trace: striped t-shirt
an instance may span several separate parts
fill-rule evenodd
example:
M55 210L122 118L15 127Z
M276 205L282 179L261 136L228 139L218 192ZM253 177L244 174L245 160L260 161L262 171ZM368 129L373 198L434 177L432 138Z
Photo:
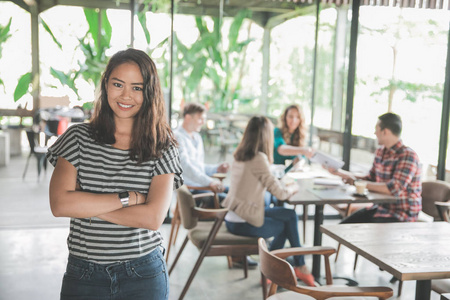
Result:
M55 143L48 151L47 158L54 167L58 158L62 157L71 163L77 170L77 181L82 191L94 193L117 193L125 191L136 191L147 195L153 176L164 174L174 173L174 189L180 187L183 183L179 158L177 148L173 146L164 152L161 158L149 160L138 165L135 161L130 159L128 150L121 150L108 145L101 145L93 139L91 133L91 128L89 124L78 124L70 127ZM91 221L89 218L71 218L69 235L67 241L70 254L83 259L99 263L110 263L138 258L149 253L162 243L162 237L160 232L137 228L133 228L115 224L93 217Z

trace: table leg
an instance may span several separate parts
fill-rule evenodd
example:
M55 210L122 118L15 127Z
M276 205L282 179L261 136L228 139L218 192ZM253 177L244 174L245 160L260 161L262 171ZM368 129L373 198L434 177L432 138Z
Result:
M415 299L418 300L430 300L431 288L431 280L417 280L416 285L416 294Z
M324 205L316 205L315 207L314 228L314 246L321 246L322 242L322 234L320 231L320 227L323 223L323 219L324 219L323 213ZM321 259L320 255L313 255L313 261L312 274L316 280L317 281L319 281L321 277L320 275Z

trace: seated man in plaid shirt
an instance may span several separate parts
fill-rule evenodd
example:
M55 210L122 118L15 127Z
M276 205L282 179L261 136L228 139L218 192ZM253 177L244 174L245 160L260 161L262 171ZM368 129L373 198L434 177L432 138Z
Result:
M404 145L400 137L402 126L401 117L393 113L386 113L378 117L375 132L378 142L381 147L377 149L372 168L367 176L359 177L347 171L341 170L328 170L331 172L342 177L347 183L353 184L356 179L367 180L367 188L371 191L392 195L397 198L396 203L389 204L375 205L357 211L345 219L340 223L379 223L416 221L422 208L421 189L421 168L417 154L410 148Z

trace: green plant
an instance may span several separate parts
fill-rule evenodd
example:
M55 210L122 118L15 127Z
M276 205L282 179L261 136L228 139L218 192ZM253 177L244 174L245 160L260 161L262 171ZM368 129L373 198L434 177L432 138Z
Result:
M254 40L246 39L242 41L238 41L238 37L243 24L244 19L251 17L251 12L247 10L242 10L237 13L232 22L227 37L222 36L222 30L223 20L217 18L213 18L213 26L212 30L208 29L205 18L201 17L195 17L196 24L199 31L199 38L189 47L182 44L175 34L174 40L178 54L175 58L175 76L180 76L180 82L184 82L182 88L185 100L190 101L212 102L211 111L228 111L233 109L234 100L241 102L247 102L251 100L246 98L241 95L241 80L244 74L245 62L246 46ZM212 84L214 88L207 92L200 89L200 83L204 80L209 80ZM223 43L225 38L228 38L227 43ZM251 27L251 21L248 26Z
M2 56L3 45L12 35L10 31L11 30L10 28L12 20L12 17L11 17L8 22L6 26L4 26L0 25L0 58L1 60ZM2 79L0 77L0 85L2 85L4 89L4 84L4 83Z
M76 80L81 77L95 87L99 83L102 73L106 66L107 59L106 54L106 50L110 48L110 43L112 31L111 25L108 18L105 10L98 11L93 9L84 8L85 17L88 24L88 30L83 38L79 39L79 44L78 46L82 51L84 55L84 61L78 61L79 69L65 72L51 68L50 69L51 74L60 81L62 85L65 85L72 89L79 99L80 98L76 84ZM45 30L51 35L56 44L61 48L62 46L54 36L51 30L48 26L44 26ZM101 20L101 28L99 25L99 20Z

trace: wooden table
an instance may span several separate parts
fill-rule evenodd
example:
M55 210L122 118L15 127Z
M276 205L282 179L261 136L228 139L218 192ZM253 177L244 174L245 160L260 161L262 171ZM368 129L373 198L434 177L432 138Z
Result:
M348 187L342 186L330 189L316 189L303 186L300 179L298 182L300 187L299 192L293 195L287 202L290 204L297 205L310 204L315 205L314 228L314 246L320 246L322 243L322 234L319 227L323 224L323 210L325 204L338 204L345 203L343 204L364 203L382 203L395 202L396 198L390 195L369 192L366 197L352 196L353 189L349 189ZM321 263L319 255L313 255L313 264L312 273L316 280L320 280L320 265Z
M425 223L421 222L409 223L356 224L322 225L321 231L393 275L400 280L416 280L416 300L429 300L431 291L431 279L450 278L450 223L442 222Z

